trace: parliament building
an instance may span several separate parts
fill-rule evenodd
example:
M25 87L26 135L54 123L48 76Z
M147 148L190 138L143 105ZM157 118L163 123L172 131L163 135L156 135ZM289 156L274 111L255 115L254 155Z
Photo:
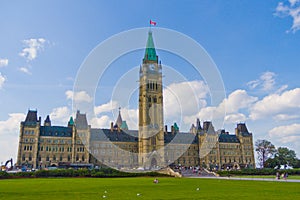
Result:
M234 134L230 134L224 130L215 130L211 121L206 121L201 124L199 119L193 124L188 132L181 132L175 122L169 129L164 123L163 106L162 66L157 56L151 31L149 31L146 48L139 75L139 130L129 130L125 120L123 121L120 110L116 122L111 124L109 128L93 128L89 125L86 114L77 111L75 118L71 117L67 126L53 126L48 115L43 122L35 110L29 110L26 117L25 121L21 122L17 160L17 165L35 168L47 168L51 166L61 167L84 166L107 166L120 169L157 169L168 166L196 166L219 169L230 168L250 168L255 166L253 143L253 136L248 130L245 123L237 124Z

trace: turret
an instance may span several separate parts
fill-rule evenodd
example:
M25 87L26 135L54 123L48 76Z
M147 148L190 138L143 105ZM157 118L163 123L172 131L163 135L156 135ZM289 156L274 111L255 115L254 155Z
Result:
M74 121L72 116L71 116L68 123L68 127L70 127L74 126Z
M245 123L238 123L236 128L235 129L235 134L237 135L241 134L245 135L249 135L251 133L249 133Z
M51 121L49 116L48 114L44 122L44 126L51 126Z

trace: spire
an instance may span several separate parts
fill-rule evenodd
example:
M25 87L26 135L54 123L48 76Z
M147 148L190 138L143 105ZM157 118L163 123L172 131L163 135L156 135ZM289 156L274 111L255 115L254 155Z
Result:
M51 126L51 121L49 116L48 114L44 122L44 126Z
M69 122L68 121L68 126L73 126L74 125L74 121L72 116L71 115Z
M197 118L196 124L196 128L197 130L201 130L202 129L201 124L199 118Z
M150 29L148 33L148 37L145 53L144 60L152 61L156 61L158 60L157 57L155 48L151 30Z
M121 115L121 107L119 107L119 114L115 125L118 125L116 126L121 127L123 121Z

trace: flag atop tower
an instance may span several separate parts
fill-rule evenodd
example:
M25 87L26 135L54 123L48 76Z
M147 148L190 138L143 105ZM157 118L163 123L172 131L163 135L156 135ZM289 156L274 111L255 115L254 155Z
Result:
M157 23L154 21L150 20L150 25L156 26Z

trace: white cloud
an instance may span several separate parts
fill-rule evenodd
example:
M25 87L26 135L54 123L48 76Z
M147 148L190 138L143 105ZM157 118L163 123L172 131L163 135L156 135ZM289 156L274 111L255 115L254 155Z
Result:
M0 89L3 87L4 83L6 80L6 79L1 73L0 71Z
M291 6L295 6L294 5L299 2L299 0L289 0L289 1L290 2Z
M113 101L112 102L106 103L96 107L94 109L96 114L101 115L98 117L94 117L96 118L91 119L91 123L92 127L103 128L109 128L111 122L115 123L117 119L119 113L117 107L120 103ZM134 109L122 108L121 111L122 120L127 122L128 127L129 129L134 130L138 130L138 109ZM103 115L103 113L108 113L106 112L110 112L112 113L111 117L108 115Z
M278 114L274 116L273 117L274 120L279 122L282 121L290 120L299 118L300 117L299 115L287 114Z
M288 17L286 16L292 17L293 21L293 22L292 26L288 32L292 31L294 33L300 29L300 1L298 0L289 0L289 4L284 4L283 2L279 2L276 8L276 10L275 15L277 16L284 17Z
M247 85L248 85L250 89L254 89L258 87L262 90L265 91L269 91L274 89L275 83L275 78L276 74L272 72L264 72L260 77L259 79L248 82Z
M288 85L282 85L282 86L278 88L275 92L275 93L279 94L286 90L288 87Z
M71 115L71 112L68 107L65 106L63 107L54 108L50 114L50 119L55 121L58 122L65 124L67 123Z
M247 118L246 117L244 114L240 113L236 113L234 114L229 114L225 116L225 123L230 124L241 122L245 122Z
M8 65L8 59L0 59L0 67L3 67Z
M106 115L103 116L94 118L93 117L90 121L90 125L94 128L109 128L110 126L110 124L112 121L110 117Z
M12 113L10 114L8 119L4 121L0 121L0 135L6 135L11 134L18 135L20 124L20 122L25 120L25 116L26 117L24 113Z
M33 74L29 71L29 69L25 67L20 67L19 70L20 71L26 74L31 75Z
M299 133L300 128L300 124L295 124L297 123L289 125L274 127L276 128L271 129L269 132L270 137L281 137L292 136L292 135L296 136L300 136L300 131Z
M13 162L15 162L17 157L18 145L19 139L18 135L11 135L1 136L0 134L0 144L1 148L0 159L1 162L5 162L10 159L12 158L13 160ZM19 126L18 127L19 129Z
M257 97L249 96L245 90L237 90L233 92L216 107L212 107L210 106L202 108L196 115L190 116L185 116L184 119L185 123L194 123L196 118L200 118L202 120L208 120L212 121L223 120L222 118L224 117L224 122L228 124L232 123L237 122L245 121L248 118L244 115L246 114L241 113L243 109L247 109L253 105L258 99ZM216 128L220 128L222 127L218 127Z
M111 112L118 107L118 103L115 101L110 101L110 102L97 106L94 108L94 111L96 115L106 112Z
M294 124L279 126L272 129L268 132L270 137L278 142L280 146L288 144L291 148L299 151L300 139L300 134L299 130L300 128L300 124L294 123Z
M208 96L209 92L208 86L202 81L191 81L189 82L185 82L175 83L171 84L165 88L163 92L164 96L164 113L165 121L169 121L169 123L173 123L175 121L179 122L182 116L186 116L195 115L198 111L200 109L206 106L206 97Z
M122 118L127 124L129 129L134 130L138 130L138 115L139 111L138 109L134 109L122 108L121 111ZM114 116L114 117L116 121L117 115Z
M20 53L19 54L20 56L25 58L27 61L31 61L35 59L36 58L38 53L42 50L43 50L46 40L47 39L41 38L36 38L38 39L33 38L32 39L24 40L23 41L24 47Z
M231 93L226 100L222 102L221 106L225 106L226 113L230 114L232 113L236 113L241 109L245 108L249 108L252 104L258 100L258 98L257 97L249 96L245 90L241 90L239 89Z
M5 161L11 158L16 159L17 155L18 145L18 141L20 129L20 122L25 120L25 116L26 117L24 113L10 113L8 119L3 121L0 121L0 147L1 145L0 162Z
M291 90L286 91L281 94L272 94L265 97L261 100L255 103L255 104L252 108L251 106L250 118L253 120L257 120L263 118L267 118L281 114L290 115L298 115L299 117L300 106L299 102L300 96L300 88L296 88Z
M90 97L88 93L85 91L76 92L75 95L73 91L69 90L65 92L65 94L67 98L68 99L73 100L79 102L88 102L88 103L92 101L92 97Z

